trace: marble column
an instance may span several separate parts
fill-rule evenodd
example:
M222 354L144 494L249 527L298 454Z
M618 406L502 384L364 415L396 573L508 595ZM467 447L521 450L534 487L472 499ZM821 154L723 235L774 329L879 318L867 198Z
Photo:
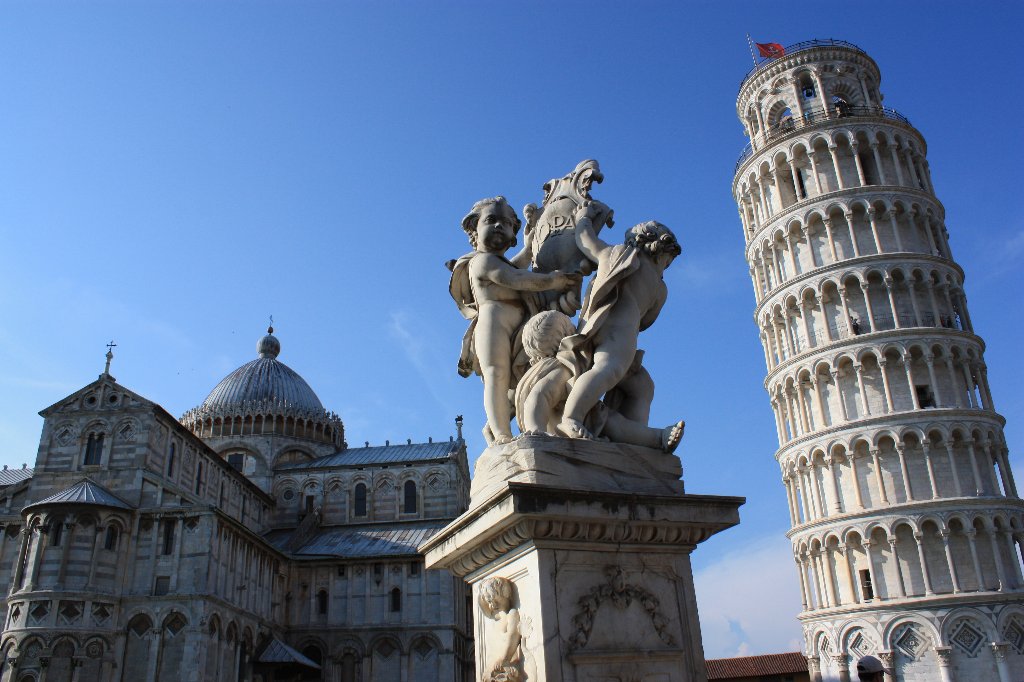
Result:
M940 533L948 569L950 573L954 593L958 593L962 591L960 586L959 579L954 560L950 543L950 531L944 528Z
M952 649L948 646L936 646L934 649L938 659L939 667L940 682L954 682L952 667Z
M1003 641L998 643L991 643L990 647L994 657L999 678L999 682L1012 682L1013 679L1010 672L1007 657L1009 649L1009 645Z

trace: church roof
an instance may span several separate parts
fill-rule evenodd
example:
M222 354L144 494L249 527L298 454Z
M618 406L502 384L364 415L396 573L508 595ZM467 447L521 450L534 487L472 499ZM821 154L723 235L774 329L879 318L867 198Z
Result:
M0 487L4 487L12 485L28 479L32 477L34 473L34 469L25 467L18 469L12 469L4 466L0 473Z
M26 506L25 509L43 505L72 504L92 505L126 509L133 509L133 507L122 500L118 497L101 486L88 479L84 479L79 482L44 499Z
M321 666L288 645L276 638L273 638L259 655L258 660L261 663L272 664L297 664L320 670Z
M303 462L298 462L281 465L278 469L312 469L345 466L401 463L405 462L447 459L459 451L462 442L458 440L425 443L405 444L390 444L383 446L368 446L360 448L350 448L334 454Z
M241 408L250 408L258 410L262 407L279 408L284 407L321 414L325 409L316 394L303 378L277 358L280 351L280 342L272 333L272 326L257 345L258 357L235 370L218 383L199 408L212 413Z
M367 558L391 556L413 556L418 554L417 547L442 529L450 520L441 519L434 521L399 523L385 523L354 526L350 525L323 528L306 543L290 554L310 558L328 556L348 558ZM278 530L267 533L266 539L279 548L285 548L293 530Z

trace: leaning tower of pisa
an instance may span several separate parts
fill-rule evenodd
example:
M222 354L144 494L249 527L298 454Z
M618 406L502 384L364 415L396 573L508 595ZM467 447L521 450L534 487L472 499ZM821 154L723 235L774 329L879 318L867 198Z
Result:
M1020 548L1024 535L1024 507L1009 467L1003 429L987 381L983 341L972 325L964 289L964 272L951 253L943 207L932 184L924 138L903 114L882 104L879 67L861 48L840 40L813 40L786 47L783 56L761 62L742 79L736 109L750 141L737 162L733 184L756 301L755 315L767 367L765 385L775 417L779 446L776 453L788 499L792 543L803 604L801 620L813 680L857 680L857 666L884 671L886 680L1024 680L1024 584Z

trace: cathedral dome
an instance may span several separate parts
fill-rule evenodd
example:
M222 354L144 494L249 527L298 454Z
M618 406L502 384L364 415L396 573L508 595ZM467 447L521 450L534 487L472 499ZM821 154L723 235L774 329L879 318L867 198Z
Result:
M284 407L299 411L323 412L323 405L310 386L299 374L277 359L281 346L279 341L272 333L272 326L267 335L260 339L257 345L258 358L249 362L230 373L214 388L199 408L213 412L242 407L258 407L273 406L279 408Z
M257 343L258 357L236 369L219 382L202 403L182 416L181 422L202 438L270 434L285 435L343 446L344 440L343 426L339 416L326 410L312 388L299 374L277 359L282 346L271 328Z

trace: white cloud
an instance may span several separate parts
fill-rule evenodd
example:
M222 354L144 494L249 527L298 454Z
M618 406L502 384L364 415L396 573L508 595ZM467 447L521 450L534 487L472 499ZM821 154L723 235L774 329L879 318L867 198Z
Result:
M706 658L719 658L803 650L801 631L796 616L800 608L798 579L789 543L785 538L772 536L749 545L745 551L726 554L713 563L696 572L694 576L705 654Z

